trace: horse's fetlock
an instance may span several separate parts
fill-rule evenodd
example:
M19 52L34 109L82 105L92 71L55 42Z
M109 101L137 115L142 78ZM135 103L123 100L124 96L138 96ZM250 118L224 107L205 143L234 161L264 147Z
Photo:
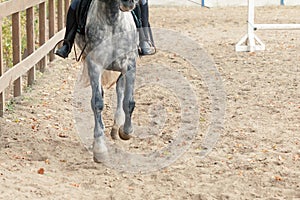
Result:
M131 101L129 101L129 110L130 114L133 113L135 106L135 101L133 100Z

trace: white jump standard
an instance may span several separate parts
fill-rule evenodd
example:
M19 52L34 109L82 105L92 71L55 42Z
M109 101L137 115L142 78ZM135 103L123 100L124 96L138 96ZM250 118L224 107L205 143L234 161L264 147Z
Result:
M248 0L248 32L236 45L235 50L239 52L242 51L248 51L253 52L259 50L265 50L265 44L256 36L254 32L257 30L300 30L300 24L255 24L254 21L254 10L255 6L254 4L254 0Z

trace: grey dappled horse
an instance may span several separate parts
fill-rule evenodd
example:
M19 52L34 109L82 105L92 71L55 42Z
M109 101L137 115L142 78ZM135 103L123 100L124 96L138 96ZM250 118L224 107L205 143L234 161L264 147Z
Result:
M105 143L104 136L104 126L101 114L104 106L103 99L103 89L101 83L101 78L104 71L109 70L121 72L116 84L117 100L117 108L114 119L114 124L111 131L111 135L114 140L119 133L120 138L126 140L130 139L130 135L133 131L131 117L135 104L133 95L136 69L136 64L138 39L136 27L132 15L129 11L133 10L138 0L93 0L89 9L85 31L85 35L77 35L76 42L79 47L84 50L85 62L88 72L92 89L92 94L91 105L94 115L95 120L93 149L94 159L97 163L101 161L108 155L108 150Z

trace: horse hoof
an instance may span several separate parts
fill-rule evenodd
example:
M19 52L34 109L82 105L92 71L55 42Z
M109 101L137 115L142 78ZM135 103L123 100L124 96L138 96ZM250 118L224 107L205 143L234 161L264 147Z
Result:
M132 138L132 136L128 134L125 133L122 127L121 129L120 127L119 132L119 137L123 140L130 140L128 139Z
M119 139L117 137L118 133L118 129L116 128L112 128L111 133L110 133L113 140Z
M95 140L93 144L93 157L94 161L98 163L103 163L106 159L107 161L108 155L108 150L105 144L102 140L102 139L99 138Z
M94 153L93 158L94 162L99 163L104 163L108 158L108 153L106 152L102 153Z

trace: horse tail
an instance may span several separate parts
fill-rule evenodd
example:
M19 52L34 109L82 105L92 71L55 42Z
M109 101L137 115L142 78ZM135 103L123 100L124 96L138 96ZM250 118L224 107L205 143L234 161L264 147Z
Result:
M112 87L117 81L118 77L120 76L120 72L112 71L105 70L103 74L102 73L101 83L104 89L108 89ZM86 64L85 63L82 69L81 73L78 78L78 84L79 86L84 88L90 86L90 79L88 73L88 69Z
M103 88L108 89L112 87L117 81L118 77L120 76L120 72L113 71L109 71L105 70L102 76L102 84Z

